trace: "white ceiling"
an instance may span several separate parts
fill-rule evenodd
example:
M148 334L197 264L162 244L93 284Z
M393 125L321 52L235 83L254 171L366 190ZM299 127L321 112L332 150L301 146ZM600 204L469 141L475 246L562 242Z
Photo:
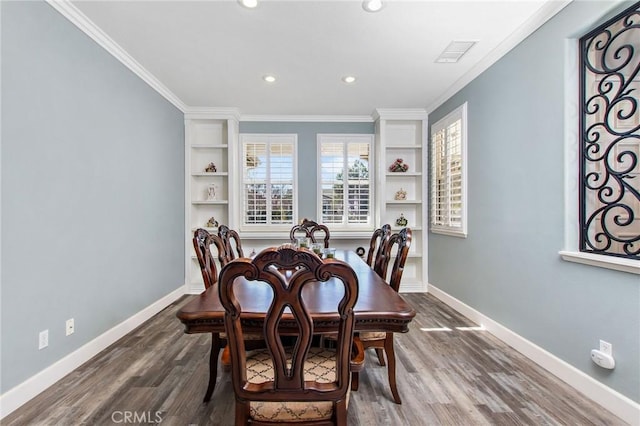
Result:
M130 55L135 63L183 109L195 107L235 107L244 116L302 115L349 116L371 115L375 108L432 108L436 106L566 5L566 1L531 0L471 1L418 1L388 0L380 13L364 12L360 1L292 0L288 1L262 0L256 9L246 9L233 0L217 1L74 1L69 5L84 22L86 18L104 33L99 35ZM457 64L437 64L434 60L452 40L473 40L478 42ZM357 76L356 84L348 85L340 80L345 75ZM261 78L266 74L274 74L278 80L270 85Z

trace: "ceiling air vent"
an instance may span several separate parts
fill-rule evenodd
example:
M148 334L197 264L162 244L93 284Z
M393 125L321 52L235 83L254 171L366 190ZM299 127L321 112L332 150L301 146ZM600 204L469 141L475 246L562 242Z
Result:
M476 44L476 41L452 41L442 53L436 58L435 63L456 63L472 46Z

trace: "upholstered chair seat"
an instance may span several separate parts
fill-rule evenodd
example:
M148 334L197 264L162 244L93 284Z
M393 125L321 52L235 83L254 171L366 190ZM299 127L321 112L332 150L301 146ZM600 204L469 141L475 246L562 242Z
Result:
M286 423L307 421L330 420L333 412L333 403L329 401L316 401L296 402L292 401L280 402L252 401L250 405L251 417L255 420L269 422L282 422ZM304 365L304 380L309 381L315 381L319 383L331 383L335 381L335 358L336 354L334 350L321 348L311 348ZM247 381L251 383L263 383L273 380L274 372L270 356L266 348L248 352L246 366ZM347 406L349 397L347 392Z
M385 332L360 332L359 334L360 340L364 342L367 341L378 340L383 339L385 338L387 333Z

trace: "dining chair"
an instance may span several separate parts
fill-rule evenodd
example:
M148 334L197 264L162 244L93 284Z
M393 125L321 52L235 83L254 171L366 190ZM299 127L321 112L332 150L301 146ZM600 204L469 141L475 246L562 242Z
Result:
M242 248L241 241L240 237L237 231L231 229L226 225L221 224L218 228L218 235L223 242L224 243L228 261L233 260L237 258L244 257L244 253Z
M376 271L383 279L387 280L388 267L392 257L395 257L387 283L398 293L405 264L411 244L412 233L410 228L403 228L398 232L393 234L384 242L377 267L380 269ZM385 361L384 356L386 353L387 363L388 377L391 390L395 403L401 404L401 399L397 388L395 366L395 357L393 336L393 332L360 332L359 337L365 349L370 348L374 348L380 365L385 366ZM357 371L353 373L355 382L358 383L357 377L359 373Z
M367 257L367 264L371 267L375 269L375 263L377 259L379 259L384 243L388 238L391 234L391 227L389 224L385 224L380 227L374 231L371 237L369 249Z
M200 267L204 283L205 290L217 283L218 279L217 267L211 252L211 246L215 244L218 254L218 260L222 266L226 261L226 250L223 242L218 236L211 234L205 229L200 228L195 230L193 240L193 244ZM209 360L209 384L203 401L208 403L214 390L217 378L217 363L221 347L224 346L224 340L219 333L212 333L212 342Z
M290 231L290 241L295 242L297 236L308 237L314 243L322 241L325 248L329 248L330 236L330 232L327 226L305 218L301 223L292 227Z
M353 309L358 298L358 279L354 270L346 263L336 259L323 260L307 249L296 249L290 245L265 249L252 259L243 258L227 264L221 270L219 285L220 300L225 310L224 318L231 355L232 382L235 395L235 425L253 424L346 425L353 356L353 342L357 343L357 358L360 366L364 358L363 349L353 335L355 320ZM304 302L306 285L333 280L344 289L341 300L334 305L336 315L340 317L335 350L312 346L314 332L313 319ZM234 292L234 285L243 278L264 283L273 290L273 299L264 319L263 329L266 341L266 349L249 352L245 350L241 303ZM281 336L279 327L282 320L293 324L288 336ZM278 270L292 270L298 267L288 279ZM293 337L295 344L289 345L283 342L283 337Z
M199 228L194 232L193 243L196 254L200 267L204 283L205 289L207 289L218 282L218 274L216 264L211 250L211 246L215 246L218 254L217 258L221 267L225 265L232 260L227 250L227 246L221 237L210 233L206 229ZM205 393L204 402L210 401L217 379L217 364L221 349L226 345L226 333L212 333L212 342L209 360L209 381L207 389ZM247 339L252 341L252 347L261 346L260 342L264 339L261 333L252 333L245 336ZM226 358L223 353L223 364L229 364ZM242 253L241 247L238 253Z

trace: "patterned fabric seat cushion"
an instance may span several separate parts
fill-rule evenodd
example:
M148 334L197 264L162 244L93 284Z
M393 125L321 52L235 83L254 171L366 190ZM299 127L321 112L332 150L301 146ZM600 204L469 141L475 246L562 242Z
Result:
M331 419L334 404L330 401L288 402L275 402L253 401L250 405L250 414L253 419L261 421L284 422L296 422ZM313 380L323 383L330 383L335 381L335 351L322 348L311 348L306 360L304 368L305 380ZM273 370L271 358L266 349L247 352L246 368L247 380L252 383L262 383L273 380ZM349 394L347 392L347 405Z
M384 332L360 332L359 335L361 341L381 340L386 338L386 333Z
M243 333L243 337L245 341L250 340L264 340L264 337L262 333ZM225 332L221 332L220 334L219 332L219 337L222 339L227 339L227 335Z

